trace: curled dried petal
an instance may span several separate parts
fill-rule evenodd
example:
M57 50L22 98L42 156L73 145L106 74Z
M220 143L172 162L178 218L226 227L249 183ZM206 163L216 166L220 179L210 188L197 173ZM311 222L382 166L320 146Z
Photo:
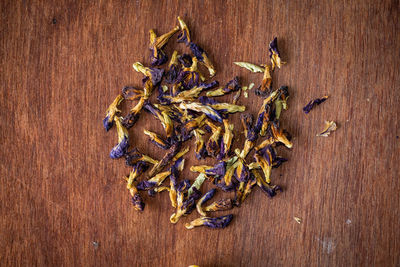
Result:
M122 94L125 100L137 100L144 96L144 91L133 86L125 86L122 90Z
M266 64L263 77L262 82L259 88L257 88L255 92L257 94L255 95L263 96L263 97L267 95L271 92L272 88L272 77L270 72L271 70L269 66L267 65Z
M182 42L186 44L187 46L191 42L189 29L188 28L185 22L178 16L178 18L177 18L179 22L181 32L179 33L178 38L178 42Z
M335 122L333 121L325 121L325 125L323 131L321 133L317 134L317 136L328 137L331 132L336 130L337 128L337 126Z
M107 132L108 131L112 128L112 127L114 123L114 119L117 114L121 112L118 108L118 107L124 99L122 95L118 95L108 108L106 111L106 115L103 121L103 125Z
M233 63L248 70L252 72L256 73L258 72L263 73L265 69L264 68L254 64L246 62L235 62Z
M163 50L162 50L168 41L175 33L179 31L179 27L177 26L170 31L158 37L156 35L154 31L150 29L150 44L149 48L152 52L151 57L151 63L153 66L157 65L161 65L167 62L168 58L165 54Z
M279 51L278 50L277 41L277 37L275 37L271 42L269 45L269 49L270 57L272 65L272 69L273 71L276 65L280 69L282 65L286 63L281 60Z
M197 203L196 208L198 212L201 216L206 216L206 214L202 209L202 205L206 202L213 197L217 189L213 188L203 195Z
M118 136L118 144L111 150L110 154L110 158L115 159L119 158L125 155L126 152L129 146L129 135L127 129L123 126L121 122L121 118L116 116L114 119L116 125Z
M217 111L210 107L196 102L191 102L193 103L181 103L179 107L185 110L187 109L192 110L198 112L204 113L206 116L215 121L223 123L222 122L222 118L220 114Z
M219 228L224 228L229 225L234 215L230 214L225 216L210 218L212 217L201 217L192 221L192 222L185 224L186 229L192 229L197 226L207 226L207 227L216 229Z
M204 64L208 70L211 78L212 77L215 75L215 69L207 54L201 47L196 44L192 42L189 45L190 48L192 52L198 60Z
M213 91L207 92L207 94L206 94L208 97L213 96L221 96L227 94L231 92L238 91L241 87L239 84L239 77L235 77L225 85L225 87L217 89Z
M210 211L222 211L232 209L232 200L229 198L225 198L227 199L221 199L212 203L204 208L202 209L207 212Z
M323 96L322 98L318 98L310 101L304 108L303 106L303 110L307 115L315 106L319 105L327 100L329 96Z

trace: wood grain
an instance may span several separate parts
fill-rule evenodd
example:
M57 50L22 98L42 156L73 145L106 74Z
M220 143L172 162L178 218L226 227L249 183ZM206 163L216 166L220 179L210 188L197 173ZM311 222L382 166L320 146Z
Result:
M399 1L229 1L95 1L1 1L0 46L0 160L0 266L32 265L37 266L185 266L192 264L203 266L381 266L400 266L400 260L400 191L399 172L400 54ZM267 60L267 44L274 36L278 36L283 58L289 63L274 74L274 86L289 85L290 91L289 110L283 115L282 124L294 135L294 149L280 151L291 160L273 173L273 180L284 187L284 192L271 200L256 189L240 208L233 211L236 216L228 228L220 231L201 228L187 231L182 222L173 226L168 221L172 210L165 194L146 200L146 209L142 214L133 210L121 177L129 171L122 162L110 160L107 154L116 141L115 132L105 133L101 123L106 107L126 84L140 85L141 76L132 71L131 64L136 61L149 62L147 46L149 28L155 28L158 33L164 33L177 24L176 15L183 16L189 25L194 39L207 50L218 71L217 78L222 84L239 74L244 84L261 81L260 75L251 74L233 65L233 61L247 61L261 64ZM163 152L148 143L141 133L143 129L161 130L158 123L145 114L135 129L135 145L158 159ZM328 138L315 138L325 119L335 120L340 128ZM307 116L300 109L311 99L326 94L332 96ZM251 93L249 98L240 100L254 114L262 101ZM187 166L195 163L191 151ZM234 133L241 136L241 128L238 123ZM174 43L168 45L169 52L175 47L183 48ZM194 175L186 170L185 177L193 179ZM294 215L302 219L301 225L295 222ZM196 217L193 213L185 222Z

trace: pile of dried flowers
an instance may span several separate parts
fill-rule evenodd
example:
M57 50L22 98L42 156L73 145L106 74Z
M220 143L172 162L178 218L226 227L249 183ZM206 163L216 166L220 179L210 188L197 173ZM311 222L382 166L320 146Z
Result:
M279 120L282 111L287 109L288 88L283 86L273 91L271 72L283 65L278 49L276 37L269 45L269 57L271 63L260 66L245 62L234 62L239 66L243 67L253 72L262 72L263 76L260 86L254 90L256 94L264 99L256 117L248 113L242 113L240 117L244 131L245 139L242 149L231 150L234 137L234 127L229 120L230 113L245 112L246 106L237 105L241 92L248 98L248 92L254 85L242 87L237 76L220 88L217 81L208 81L198 69L200 63L208 69L210 79L216 74L214 66L203 49L193 41L186 23L178 16L179 25L159 37L152 29L150 35L151 67L147 67L139 62L133 64L134 70L144 75L142 89L127 85L108 108L103 123L104 127L108 132L114 125L118 135L118 144L109 152L112 159L125 158L126 164L132 168L130 174L125 177L127 188L131 195L134 208L142 212L145 206L140 193L147 191L150 197L163 191L168 191L171 204L175 211L170 218L171 223L177 223L180 218L189 214L196 209L200 217L184 225L188 230L198 226L205 226L213 228L224 228L232 221L233 214L217 217L209 217L211 212L231 209L235 206L240 206L256 185L271 198L282 188L271 183L271 171L288 160L277 155L276 147L282 145L292 148L291 137L281 126ZM157 160L150 157L135 148L129 150L129 129L133 127L143 111L148 112L160 122L165 131L164 136L145 129L144 133L155 145L166 151L164 156ZM189 152L189 148L183 145L194 136L195 142L194 153L198 160L208 157L216 159L214 166L201 165L191 166L189 170L199 174L193 183L186 179L178 178L185 164L184 156ZM179 54L175 50L170 57L163 50L170 38L178 32L177 42L182 43L189 48L192 54ZM215 195L217 188L235 193L235 198L225 198L206 204ZM124 100L136 103L123 117L119 107ZM217 97L234 93L233 103L218 102ZM216 187L204 193L199 190L206 179ZM150 102L150 97L154 91L158 92L157 101ZM308 104L308 110L325 99ZM170 61L165 69L159 67ZM249 156L254 149L254 157ZM211 137L205 139L207 132ZM199 96L206 91L205 95Z

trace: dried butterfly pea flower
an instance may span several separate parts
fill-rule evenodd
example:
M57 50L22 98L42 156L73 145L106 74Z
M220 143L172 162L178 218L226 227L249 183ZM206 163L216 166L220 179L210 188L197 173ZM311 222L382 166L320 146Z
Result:
M229 164L227 164L226 171L223 177L223 184L216 184L220 187L225 191L228 191L234 187L234 185L232 179L236 169L239 164L239 161L237 161L237 156L235 161Z
M135 71L140 72L149 78L154 86L160 83L162 79L164 72L164 70L163 69L155 68L151 68L145 67L139 62L137 62L133 64L133 67Z
M146 170L146 165L142 164L138 164L134 166L128 177L125 177L125 178L127 182L127 188L129 191L132 187L134 182L137 178L138 177Z
M254 64L246 62L235 62L233 63L248 70L252 72L256 73L258 72L263 73L265 69L264 68Z
M207 152L205 144L203 137L204 133L203 131L199 129L195 129L193 132L195 137L195 155L197 159L202 159L206 157L207 156Z
M252 187L256 184L256 180L252 175L252 178L245 182L240 182L239 186L236 190L235 193L235 197L233 201L233 205L238 206L239 206L243 203L246 198L251 192Z
M178 57L179 64L180 63L183 67L187 68L191 67L193 63L192 58L193 57L188 54L183 54Z
M257 134L254 127L253 129L253 116L250 114L241 114L240 118L241 120L242 125L244 129L244 134L246 138L245 142L244 147L240 155L240 157L244 159L248 154L254 146L258 136L257 135Z
M149 35L150 33L150 44L149 48L151 51L151 64L152 66L156 66L161 65L167 62L168 58L162 49L166 45L168 41L175 33L179 31L179 27L177 26L170 31L158 37L156 35L154 31L155 30L150 30Z
M335 122L333 121L325 121L325 125L323 131L321 133L317 134L317 136L326 137L328 137L331 132L336 130L337 128L337 126Z
M176 208L177 204L177 185L178 187L177 181L179 176L179 172L181 172L183 170L184 166L184 161L181 156L180 158L177 158L170 168L170 183L169 196L173 207Z
M161 111L149 102L147 100L144 105L144 108L151 113L158 119L159 119L162 125L165 130L167 137L167 138L171 138L173 135L174 131L173 123L167 112L163 111Z
M206 116L204 113L196 118L189 120L186 122L184 124L181 129L181 132L182 140L185 141L191 138L191 134L194 129L196 129L201 126Z
M207 212L212 211L222 211L232 209L232 200L229 198L225 198L227 199L221 199L212 203L204 208L202 209Z
M118 107L120 104L124 99L125 98L121 95L118 95L108 108L106 111L106 115L103 121L103 125L107 132L108 131L112 128L112 127L114 123L114 119L117 114L121 112L122 111L118 109Z
M257 184L262 190L265 193L270 197L272 198L273 197L276 195L277 191L283 191L281 187L277 185L270 185L268 182L267 184L257 170L252 170L252 172L255 178L256 178Z
M233 137L234 137L233 130L234 126L233 124L229 124L229 121L226 119L223 120L224 126L224 134L222 140L220 151L218 158L218 159L222 159L228 155L229 154L232 143Z
M215 187L203 195L197 203L196 206L196 208L198 212L201 216L206 216L206 213L203 211L202 206L202 205L213 197L216 191Z
M271 145L275 143L275 139L271 136L269 137L264 140L257 146L255 148L256 151L259 151L265 148L266 146Z
M194 190L195 189L200 190L200 188L206 179L207 178L205 174L204 173L200 173L193 183L190 187L188 191L188 197L193 194Z
M180 103L179 107L185 110L187 109L202 113L204 113L206 116L215 121L222 123L222 118L220 114L215 110L209 106L200 104L200 103L195 102L189 103L182 103L184 102Z
M191 42L189 29L188 28L185 22L178 16L177 18L179 22L180 29L181 31L178 36L178 42L182 42L186 44L187 46Z
M148 190L152 189L157 186L160 186L163 182L168 176L175 176L171 179L176 178L177 174L178 171L182 171L184 167L184 159L180 156L172 165L170 169L166 171L159 173L151 178L147 180L142 181L137 185L137 189L140 190Z
M122 122L123 126L129 129L136 123L139 117L141 111L146 101L144 97L141 97L139 101L129 112L123 119Z
M173 87L172 94L174 96L178 94L181 90L188 90L194 87L199 85L201 81L200 79L200 75L197 71L193 71L187 70L186 71L182 70L183 71L180 71L175 83Z
M124 99L127 100L134 101L132 100L137 100L144 96L144 91L133 86L125 86L122 90L122 94Z
M195 201L201 197L201 195L200 191L195 188L193 188L193 193L185 199L185 194L189 187L190 183L189 181L183 181L177 188L177 208L176 212L171 215L170 220L171 223L177 223L181 216L189 214L194 209L195 205Z
M278 142L282 143L288 148L292 148L293 144L292 143L289 139L290 139L288 134L287 134L281 129L279 129L278 125L275 124L277 123L273 123L269 126L271 126L271 130L274 138L276 142Z
M271 106L267 106L267 108L264 116L262 122L261 128L259 132L259 135L264 137L265 136L271 133L270 124L272 118L271 113L273 113Z
M158 161L153 159L150 157L141 153L137 150L137 147L126 153L125 154L126 165L134 167L138 165L138 164L143 165L148 165L148 163L153 164L153 165L158 163Z
M180 67L178 63L178 52L176 51L174 51L171 57L170 63L169 63L168 67L168 71L165 75L165 80L168 84L172 84L177 82L176 81L179 75L180 69Z
M118 144L111 150L110 154L110 158L115 159L122 157L126 152L129 146L129 135L127 129L122 125L120 116L119 118L117 115L114 119L116 125L118 137Z
M276 65L280 69L282 65L286 63L281 60L279 51L278 50L277 41L277 37L275 37L271 42L269 45L269 49L270 57L272 65L272 70L274 70Z
M219 176L221 177L225 175L227 166L230 162L228 161L221 161L219 162L210 168L205 168L204 172L206 175L215 176Z
M246 107L244 106L227 103L217 103L209 105L213 108L213 109L219 111L219 112L228 113L244 112L246 109Z
M261 130L262 126L265 130L266 129L268 125L268 123L271 119L271 114L273 114L273 110L272 105L277 99L281 97L286 100L288 96L288 87L286 86L281 86L280 88L270 93L264 100L259 111L256 124L255 129L257 133Z
M206 96L210 97L211 96L222 96L229 93L236 91L237 91L241 88L239 84L239 77L235 77L225 85L225 87L217 89L213 91L207 92Z
M206 170L208 169L212 169L213 167L214 166L202 165L195 165L197 166L192 166L190 167L190 171L194 172L205 173Z
M289 96L289 94L286 85L284 88L283 86L279 97L274 101L275 109L275 118L277 121L280 117L280 116L282 109L287 110L288 108L287 103L287 99Z
M171 147L160 161L156 164L153 167L149 172L149 175L152 176L159 172L162 169L170 162L179 151L181 147L181 142L178 142L171 146Z
M246 182L249 180L250 176L250 172L248 167L247 166L247 165L243 159L239 157L238 159L238 163L235 171L235 175L236 179L240 182Z
M225 216L210 218L212 217L201 217L192 221L192 222L185 224L186 229L192 229L197 226L207 226L207 227L216 229L219 228L224 228L229 225L234 215L230 214Z
M217 157L218 153L219 153L222 139L222 134L221 136L222 130L222 128L213 124L207 120L206 122L209 127L211 127L212 131L212 134L207 142L206 147L208 154L209 155L213 157Z
M171 173L170 171L166 171L164 172L158 173L158 174L147 180L142 181L138 183L137 188L139 190L147 190L151 189L156 186L160 186L162 183Z
M234 96L232 102L232 104L237 104L238 101L240 97L241 93L243 89L244 88L240 88ZM245 97L247 98L246 94Z
M139 211L143 211L145 206L145 204L142 199L140 195L137 191L136 192L133 186L130 191L132 196L132 203L135 209Z
M267 65L266 64L263 77L261 85L256 89L255 94L259 96L263 96L263 97L267 95L271 92L272 88L272 77L270 72L271 70L269 66Z
M211 78L212 77L215 75L215 69L207 54L201 47L196 44L192 42L190 42L189 46L192 52L199 61L203 63L208 70Z
M128 183L127 187L131 195L132 199L132 203L135 209L139 211L143 211L145 204L142 199L136 187L133 183L134 178L133 180L131 177L128 177L124 178L128 181ZM131 176L131 174L129 175ZM131 181L132 179L132 183Z
M304 107L303 108L304 113L308 114L311 110L312 109L316 106L319 105L328 99L329 96L324 96L321 98L319 98L312 100Z
M168 96L164 97L167 98L169 101L169 103L180 103L184 101L194 101L199 95L206 87L206 85L198 85L200 86L196 86L189 90L182 91L175 96Z
M264 178L267 183L270 183L270 177L272 166L272 160L273 162L271 151L271 145L267 146L264 149L256 151L254 158L257 162L261 168L264 174Z

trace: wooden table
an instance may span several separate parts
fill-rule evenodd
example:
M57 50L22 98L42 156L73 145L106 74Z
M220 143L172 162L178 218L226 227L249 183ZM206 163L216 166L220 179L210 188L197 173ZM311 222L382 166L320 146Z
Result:
M399 1L369 1L337 1L187 1L94 1L90 4L83 1L1 1L0 142L0 265L69 266L187 266L191 264L206 266L398 266L400 262L400 185L399 178L400 46ZM208 52L218 71L216 78L223 84L238 74L242 79L242 84L260 83L262 75L250 73L233 65L232 61L247 61L259 64L268 62L267 45L277 35L283 59L289 63L273 74L275 87L288 84L290 92L289 110L283 114L281 125L292 132L294 145L292 150L280 149L280 153L289 158L289 162L273 172L273 181L284 187L284 192L270 200L257 187L240 208L232 211L235 216L231 225L223 230L200 228L186 230L183 224L198 216L195 212L175 225L168 223L173 210L165 192L152 199L145 197L146 207L142 214L132 209L122 176L130 171L121 160L111 160L108 155L116 140L115 130L105 133L101 123L108 105L126 84L140 85L142 76L134 72L131 67L133 62L149 63L148 32L153 27L160 35L177 25L176 15L182 16L188 23L194 40ZM132 131L133 145L158 159L164 152L148 142L141 132L146 129L162 132L159 123L146 113ZM324 120L335 120L340 127L328 139L314 136L322 128ZM239 99L254 114L263 101L252 90L247 98ZM328 94L330 98L306 116L301 109L310 100ZM184 52L183 45L176 44L174 39L167 47L168 54L175 48ZM235 114L235 134L242 139L242 129ZM195 163L192 150L187 158L187 168ZM194 180L195 174L185 170L183 177ZM302 218L299 225L293 217ZM232 95L224 99L231 101Z

